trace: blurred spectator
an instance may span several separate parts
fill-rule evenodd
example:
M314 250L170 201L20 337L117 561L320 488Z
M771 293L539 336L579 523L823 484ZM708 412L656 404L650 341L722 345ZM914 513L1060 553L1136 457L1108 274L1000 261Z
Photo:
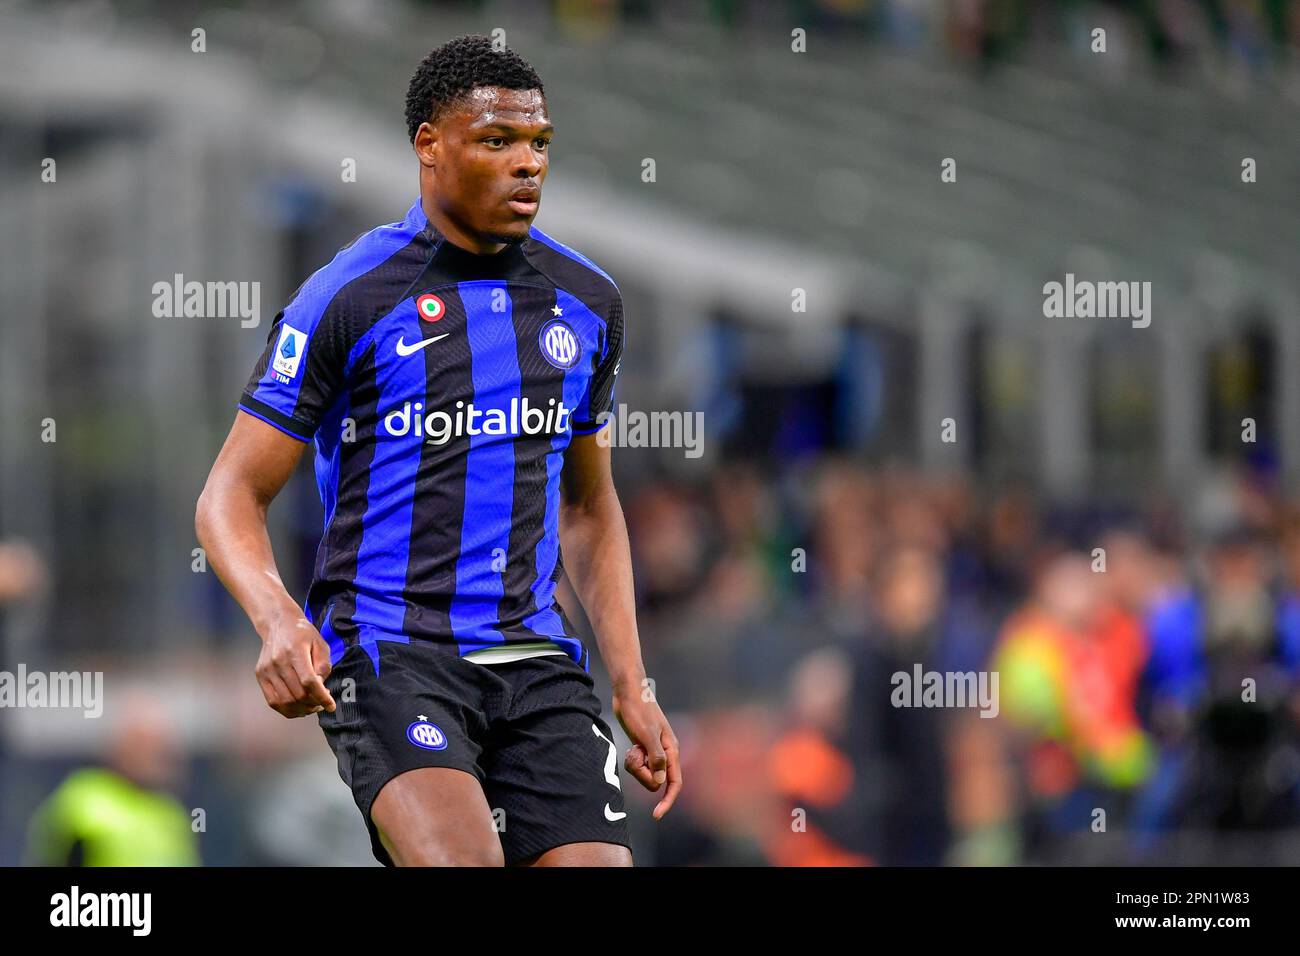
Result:
M1154 767L1154 747L1137 719L1137 684L1148 651L1137 616L1117 600L1117 591L1104 583L1115 570L1102 571L1098 558L1067 551L1049 559L1042 569L1032 598L1007 621L991 666L1000 676L1002 714L1015 731L1015 745L1034 822L1045 829L1041 839L1090 827L1093 807L1109 807L1112 817L1122 815L1122 794L1145 782Z
M943 570L937 554L924 545L900 544L887 551L874 578L874 614L864 637L853 650L854 674L849 747L856 766L873 784L866 801L874 814L871 854L884 865L932 865L942 862L950 839L945 740L950 716L942 709L896 708L892 702L892 675L898 672L911 673L917 664L927 671L945 667L941 624L946 600Z
M23 599L40 591L46 583L46 570L43 562L31 546L18 540L0 542L0 605Z
M1154 603L1148 616L1153 650L1145 678L1149 719L1162 744L1161 776L1142 804L1140 824L1148 834L1192 826L1212 830L1271 828L1300 825L1300 775L1294 700L1300 681L1300 624L1294 592L1287 584L1275 590L1268 541L1258 531L1239 523L1214 529L1194 575Z
M178 782L181 770L180 757L167 713L154 701L139 696L119 705L121 717L110 744L105 766L77 769L38 808L31 822L25 863L29 865L60 866L192 866L200 864L197 836L192 830L190 812L167 791Z
M849 699L852 677L850 664L845 655L836 649L823 649L808 656L795 670L791 680L789 726L768 753L767 768L782 810L767 842L767 852L774 866L863 866L873 861L859 849L867 842L863 830L866 821L861 798L865 781L860 776L866 768L854 764L842 746L850 728Z

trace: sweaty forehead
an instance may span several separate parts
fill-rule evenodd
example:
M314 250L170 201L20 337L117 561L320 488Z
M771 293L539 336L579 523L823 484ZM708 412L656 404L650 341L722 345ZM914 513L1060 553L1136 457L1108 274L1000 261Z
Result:
M452 113L456 118L472 126L480 126L502 121L524 124L547 124L545 97L538 89L519 90L497 87L481 86L474 88L459 101Z

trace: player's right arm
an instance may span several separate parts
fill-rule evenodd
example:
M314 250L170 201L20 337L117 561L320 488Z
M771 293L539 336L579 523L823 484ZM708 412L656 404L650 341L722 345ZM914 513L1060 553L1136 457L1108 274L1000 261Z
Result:
M263 642L255 674L269 706L288 718L306 716L324 709L333 712L336 704L323 683L331 668L329 646L286 590L278 572L266 524L267 509L292 474L307 445L254 416L240 411L209 475L196 509L196 533L211 566L248 616Z

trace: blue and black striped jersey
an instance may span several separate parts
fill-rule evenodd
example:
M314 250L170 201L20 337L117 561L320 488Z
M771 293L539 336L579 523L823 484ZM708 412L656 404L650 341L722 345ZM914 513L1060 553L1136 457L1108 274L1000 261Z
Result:
M560 471L571 434L597 431L611 410L623 343L622 300L614 281L591 261L533 227L526 240L492 255L476 255L451 244L429 222L418 199L403 219L363 234L305 282L275 319L266 346L239 403L241 408L293 437L315 443L315 472L326 521L304 609L330 645L333 664L353 642L362 645L378 668L377 640L427 639L461 655L507 644L552 641L588 670L588 653L553 595L562 568L558 530Z

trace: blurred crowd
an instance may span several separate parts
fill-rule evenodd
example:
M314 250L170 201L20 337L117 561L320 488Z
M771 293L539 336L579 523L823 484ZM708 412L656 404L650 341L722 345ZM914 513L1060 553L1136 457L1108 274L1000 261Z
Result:
M960 60L985 64L1039 54L1059 57L1063 51L1092 55L1095 28L1105 29L1108 60L1144 62L1175 69L1201 69L1224 65L1257 74L1280 67L1292 58L1300 42L1300 16L1291 0L804 0L799 5L830 19L855 24L895 48L910 49L924 46L940 48Z
M704 26L722 33L785 37L795 26L805 29L813 51L827 34L856 43L865 41L907 56L934 54L981 69L1007 62L1071 60L1121 75L1135 68L1268 80L1294 70L1300 42L1300 8L1291 0L550 0L548 5L488 0L345 0L316 4L262 5L259 17L283 16L297 28L373 30L375 24L401 20L407 7L434 17L442 13L516 16L523 12L528 22L541 15L557 33L598 44L631 30L691 31ZM221 6L242 10L249 5L233 0L176 0L160 5L144 0L121 0L110 6L127 15L142 10L182 25ZM107 7L103 1L83 0L64 4L82 16L88 7ZM1098 59L1093 30L1106 31L1105 57Z
M738 29L777 21L875 41L900 52L941 51L958 61L986 66L1027 57L1093 54L1093 29L1106 29L1107 66L1124 69L1134 63L1201 71L1223 68L1242 74L1266 75L1293 65L1300 42L1300 8L1290 0L789 0L783 3L762 3L755 0L709 0L705 3L656 4L643 0L555 0L551 9L559 26L579 35L600 35L622 22L637 23L680 17L685 10L704 11L723 28ZM441 0L425 0L426 5L439 6Z
M1220 475L1180 507L1161 497L1129 512L1047 504L1025 486L983 486L969 475L939 477L825 453L780 465L734 459L696 481L638 474L619 481L633 549L641 636L648 676L681 742L687 787L672 814L633 833L643 862L664 865L906 865L1296 863L1300 856L1300 502L1248 470ZM118 712L102 760L49 778L58 784L23 821L23 857L31 862L196 861L196 831L186 806L216 806L228 832L204 851L205 862L367 863L350 800L321 749L236 753L177 777L188 760L157 703L143 698ZM997 675L995 705L897 707L896 675L924 672ZM0 591L11 597L39 586L41 568L25 545L0 548ZM233 783L241 763L275 784L262 792ZM627 797L647 810L653 798L628 782ZM103 831L105 807L132 826Z
M755 465L732 463L701 484L667 480L625 493L647 669L683 743L688 786L674 818L654 830L659 863L908 864L1285 862L1300 821L1300 694L1300 504L1246 473L1217 478L1183 510L1159 499L1126 516L1047 506L1023 487L980 488L968 478L938 478L826 458L771 473ZM891 676L919 665L927 672L997 672L1000 713L990 720L971 708L894 707Z

